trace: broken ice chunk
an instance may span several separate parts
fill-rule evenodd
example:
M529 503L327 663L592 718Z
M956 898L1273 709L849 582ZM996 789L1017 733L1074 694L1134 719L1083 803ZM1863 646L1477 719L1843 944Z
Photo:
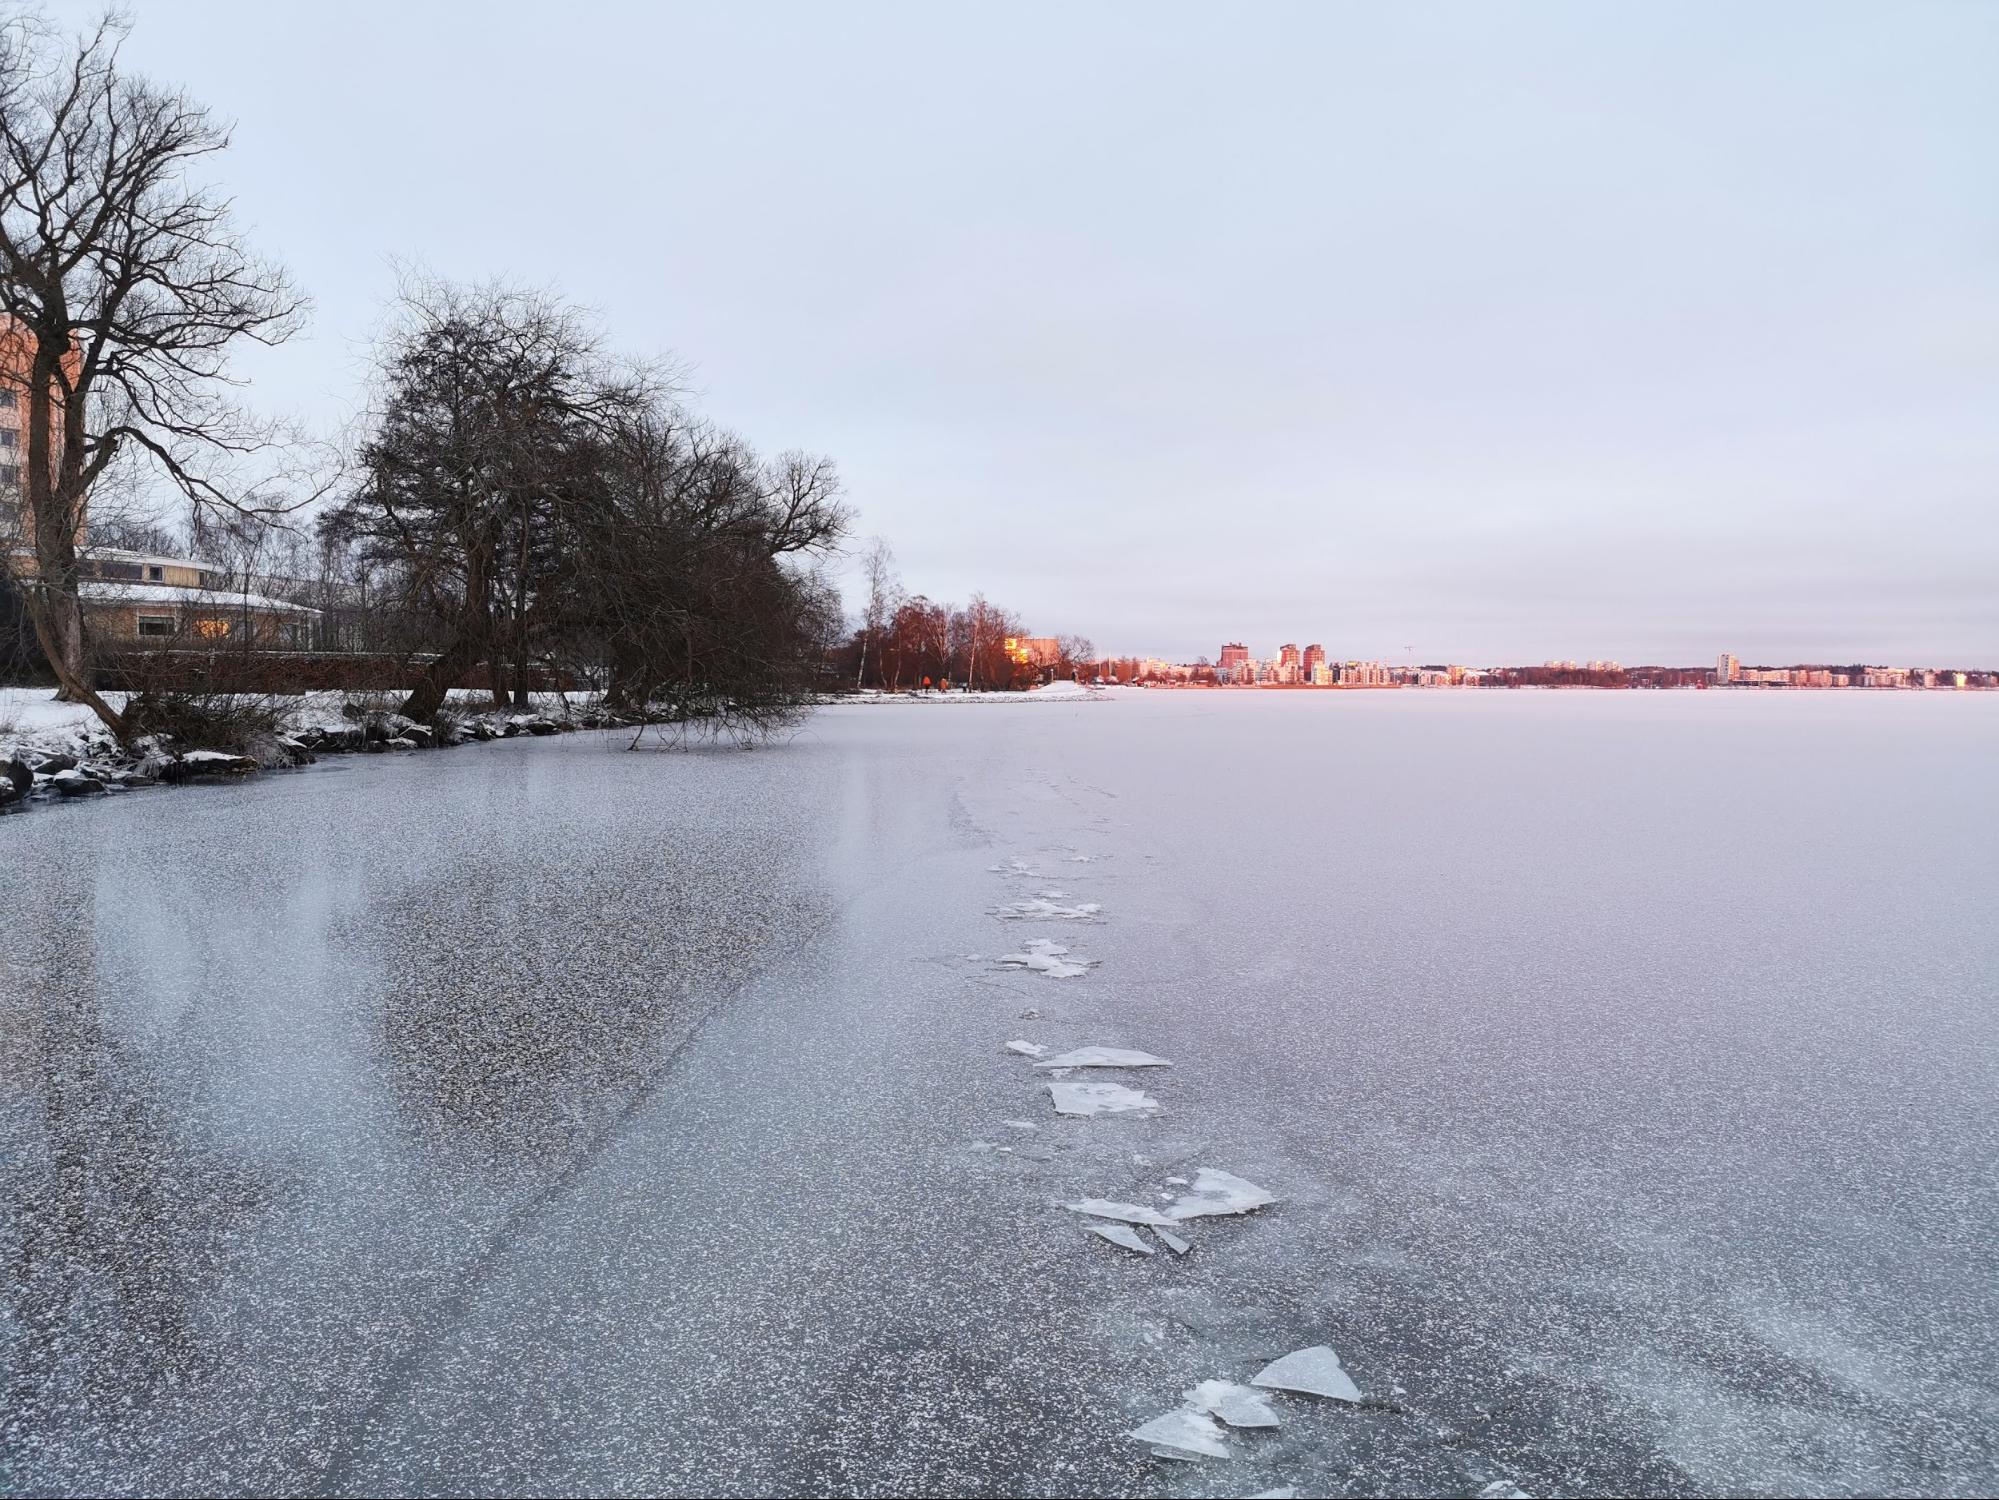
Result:
M1155 1224L1153 1233L1177 1256L1182 1256L1188 1253L1192 1247L1189 1242Z
M1298 1500L1299 1492L1296 1486L1279 1487L1260 1492L1250 1498L1250 1500Z
M1040 1127L1035 1123L1030 1121L1017 1119L1005 1119L1000 1123L1009 1128L1020 1131L1037 1131Z
M1168 1223L1154 1210L1145 1206L1095 1198L1063 1203L1063 1207L1073 1212L1098 1217L1124 1221L1129 1223L1159 1226Z
M1507 1480L1499 1480L1489 1484L1479 1491L1478 1500L1533 1500L1533 1496L1514 1482Z
M1058 1114L1085 1117L1106 1114L1155 1111L1159 1109L1158 1102L1144 1092L1117 1083L1058 1080L1047 1083L1053 1106Z
M1175 1222L1206 1216L1220 1216L1245 1214L1277 1201L1267 1190L1229 1173L1203 1167L1197 1172L1192 1191L1176 1200L1166 1212ZM1060 1058L1046 1062L1036 1062L1035 1067L1059 1066Z
M1014 1054L1032 1058L1039 1058L1045 1056L1048 1050L1046 1046L1028 1041L1016 1039L1005 1043L1005 1050Z
M1251 1381L1253 1386L1312 1394L1356 1404L1364 1399L1343 1368L1335 1351L1328 1346L1311 1346L1287 1354L1263 1368Z
M1087 1225L1087 1232L1126 1249L1148 1257L1154 1253L1152 1247L1143 1240L1135 1229L1123 1224Z
M1230 1426L1239 1428L1278 1427L1279 1421L1267 1398L1248 1387L1224 1380L1205 1380L1183 1394L1184 1399L1193 1408L1211 1413Z
M1133 1429L1126 1436L1140 1442L1182 1453L1227 1459L1230 1455L1222 1431L1212 1418L1203 1413L1181 1408L1176 1408Z
M1099 903L1079 903L1075 905L1066 905L1041 898L1006 903L992 913L1003 920L1057 920L1080 921L1093 918L1101 912Z
M1036 1064L1037 1068L1143 1068L1172 1066L1170 1061L1142 1051L1102 1046L1085 1046Z

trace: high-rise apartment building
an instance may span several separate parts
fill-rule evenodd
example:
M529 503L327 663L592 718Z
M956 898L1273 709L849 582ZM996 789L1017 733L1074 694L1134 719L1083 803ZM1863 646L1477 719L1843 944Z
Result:
M1718 656L1715 674L1715 682L1724 684L1736 681L1739 675L1740 667L1737 657L1728 653L1722 653Z

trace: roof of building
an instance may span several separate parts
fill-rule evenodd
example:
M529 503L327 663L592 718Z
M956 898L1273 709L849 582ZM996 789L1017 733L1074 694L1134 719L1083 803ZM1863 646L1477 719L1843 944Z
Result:
M79 583L79 596L83 602L96 604L115 603L192 605L214 609L235 609L317 616L318 610L259 594L177 587L168 585L87 580Z
M149 565L174 566L210 572L221 571L215 564L200 560L91 544L82 549L83 555L92 559Z

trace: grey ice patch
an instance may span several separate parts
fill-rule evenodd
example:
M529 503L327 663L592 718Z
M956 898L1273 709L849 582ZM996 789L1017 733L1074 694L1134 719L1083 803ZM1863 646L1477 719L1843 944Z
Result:
M1260 1492L1250 1498L1250 1500L1298 1500L1299 1492L1296 1486L1279 1487Z
M1062 1206L1072 1212L1092 1216L1157 1227L1169 1223L1158 1212L1146 1206L1095 1198L1066 1202Z
M1251 1388L1233 1382L1210 1379L1183 1393L1183 1397L1189 1407L1212 1414L1232 1428L1277 1428L1280 1420L1268 1399Z
M1231 1456L1221 1429L1212 1418L1203 1413L1182 1408L1176 1408L1128 1432L1127 1437L1154 1447L1173 1450L1175 1455L1186 1454L1227 1459Z
M1124 1224L1087 1225L1087 1232L1130 1251L1150 1257L1154 1252L1137 1231Z
M1047 1086L1055 1112L1063 1115L1089 1117L1098 1115L1157 1111L1160 1107L1155 1099L1141 1091L1117 1083L1089 1081L1053 1080Z
M1040 1058L1046 1055L1048 1050L1046 1046L1029 1041L1017 1039L1006 1042L1004 1050L1010 1053L1031 1058Z
M1035 1123L1030 1121L1018 1119L1004 1119L1001 1123L1008 1128L1020 1131L1037 1131L1040 1127Z
M1531 1494L1512 1481L1508 1480L1499 1480L1487 1485L1478 1492L1478 1500L1535 1500Z
M1135 1068L1172 1067L1172 1062L1143 1051L1102 1046L1085 1046L1035 1064L1037 1068L1051 1069L1064 1068Z
M1266 1366L1252 1378L1251 1384L1258 1387L1298 1392L1358 1404L1363 1398L1357 1387L1343 1369L1338 1356L1332 1348L1321 1345L1300 1349L1284 1356Z
M1274 1195L1254 1184L1226 1172L1202 1167L1197 1173L1192 1192L1177 1199L1166 1211L1170 1218L1179 1222L1206 1216L1225 1216L1245 1214L1277 1201ZM1056 1066L1060 1059L1038 1063L1037 1067Z

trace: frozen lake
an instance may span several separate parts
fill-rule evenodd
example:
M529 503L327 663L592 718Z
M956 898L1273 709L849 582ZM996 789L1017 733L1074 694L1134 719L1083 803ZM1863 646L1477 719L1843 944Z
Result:
M146 793L0 819L0 1190L6 1197L0 1491L908 1493L1470 1493L1507 1479L1534 1493L1980 1494L1999 1486L1999 1124L1999 695L1388 693L1124 695L1104 703L836 707L769 751L624 754L592 735L339 761L238 786ZM1280 1430L1234 1434L1234 1459L1171 1464L1121 1436L1206 1378L1241 1381L1283 1352L1333 1345L1367 1405L1280 1398ZM1192 1254L1138 1256L1086 1234L1065 1199L1160 1203L1200 1166L1241 1174L1281 1201L1189 1228ZM1153 1097L1159 1112L1066 1119L1012 1041L1143 1048L1175 1066L1101 1074ZM1050 939L1088 972L1058 979L993 960Z

